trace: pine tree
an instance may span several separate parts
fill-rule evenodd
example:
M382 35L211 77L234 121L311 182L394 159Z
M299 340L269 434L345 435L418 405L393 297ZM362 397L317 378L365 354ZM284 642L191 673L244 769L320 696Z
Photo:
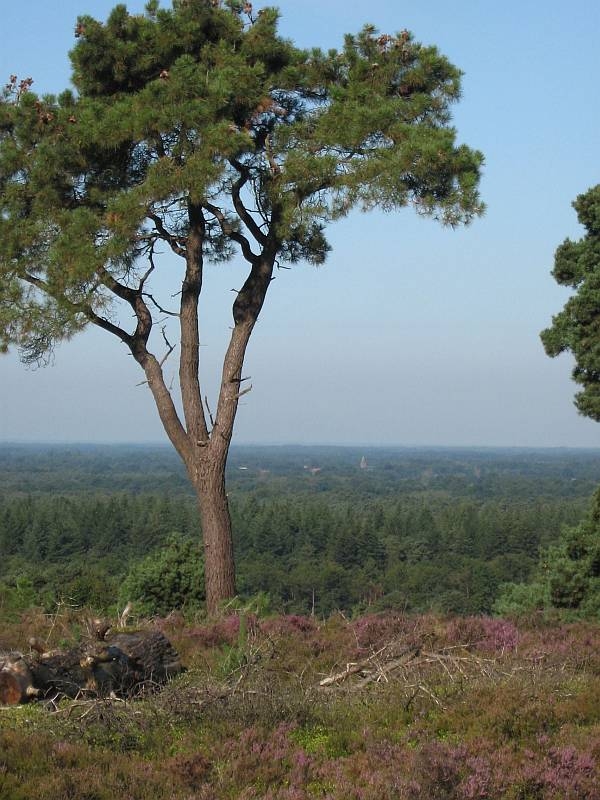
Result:
M276 263L323 263L329 250L324 226L356 208L394 210L408 206L450 225L468 222L482 210L477 191L482 155L456 143L449 110L460 94L460 72L433 48L420 45L408 32L381 36L372 26L346 38L342 51L301 50L277 34L278 13L269 7L255 14L250 4L231 0L175 0L168 10L151 0L144 15L130 15L122 4L115 7L105 24L85 15L78 19L72 59L74 92L36 97L29 79L10 78L0 103L0 346L17 345L25 362L43 362L56 344L92 324L121 340L142 369L167 435L183 461L198 497L204 542L207 605L211 611L235 592L233 550L224 474L239 398L249 390L242 372L246 347L264 302ZM233 299L232 329L213 415L203 399L200 365L199 305L207 263L237 256L247 263L247 278ZM171 332L156 319L172 317L178 325L180 414L163 375L163 363L175 348ZM174 275L173 260L159 258L162 247L180 258L181 272L165 298L158 297L155 279L162 268ZM180 300L176 311L169 305L173 294Z
M549 608L566 610L570 614L597 618L600 613L600 489L595 492L586 516L579 525L564 527L557 542L543 551L533 580L528 584L507 584L496 605L496 610L501 614L522 613L536 609Z
M556 251L553 275L557 283L575 290L560 313L553 317L552 326L542 332L541 337L547 354L553 358L563 352L571 352L576 362L572 374L574 381L583 387L576 395L575 404L581 414L600 422L600 184L578 197L573 204L580 222L586 229L585 235L577 241L565 240Z

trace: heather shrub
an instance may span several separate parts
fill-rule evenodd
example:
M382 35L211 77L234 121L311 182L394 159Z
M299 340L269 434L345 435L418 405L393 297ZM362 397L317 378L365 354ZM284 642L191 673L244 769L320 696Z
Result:
M514 623L503 619L484 617L458 617L448 621L445 632L446 642L450 645L461 645L499 656L515 650L519 641L519 633Z
M82 699L56 704L52 713L40 703L2 711L0 734L0 796L16 800L112 800L116 797L146 800L425 800L596 800L600 738L597 709L600 705L600 627L591 623L537 623L532 627L487 617L448 618L387 613L349 620L338 614L328 620L293 616L258 620L250 614L238 613L190 627L184 615L173 614L157 623L184 656L188 671L155 695L128 703ZM85 625L70 610L52 619L35 612L26 620L5 627L24 636L29 624L46 639L72 638ZM366 667L324 688L318 684L324 677L343 673L349 663L367 661ZM386 657L394 662L405 643L414 643L415 653L386 674Z
M581 621L572 623L548 623L522 632L519 649L525 656L532 659L541 660L548 666L552 665L563 669L567 667L574 670L585 670L595 674L600 674L600 626L591 623Z
M579 676L566 685L564 693L558 698L556 705L556 714L560 721L565 725L569 723L575 726L591 726L600 724L600 682L595 676Z
M358 652L366 652L378 649L394 640L400 640L409 647L417 645L421 643L426 633L428 618L387 612L362 616L352 622L350 626L351 631L356 640Z
M504 747L493 749L489 743L483 743L480 752L471 751L466 761L466 773L460 788L463 797L469 800L476 798L518 800L525 798L533 800L595 800L597 796L598 763L590 752L579 752L573 747L551 747L546 750L537 748L520 750Z
M306 753L313 755L318 754L332 758L336 758L358 751L362 746L362 736L353 725L340 725L340 718L336 715L322 715L323 722L307 724L295 729L291 735L292 740L301 746ZM349 718L345 722L352 722Z
M282 616L269 617L260 621L260 628L266 635L281 636L286 636L309 635L313 633L317 630L318 626L317 620L313 617L298 615L280 615Z
M207 648L221 647L224 645L232 645L236 642L239 635L240 627L240 617L235 613L214 621L194 628L188 631L187 635L195 641L200 647Z
M198 791L212 777L213 765L210 759L201 751L173 756L165 761L165 766L168 772L173 776L187 789L191 791Z
M569 800L592 800L597 796L599 775L595 759L588 753L579 753L571 746L559 748L550 748L541 761L536 764L533 771L535 776L547 792L548 797Z
M288 723L281 723L270 731L265 731L253 726L246 728L237 739L229 739L220 747L221 765L220 780L228 785L242 787L249 783L257 790L265 791L269 788L284 785L288 777L294 758L299 751L290 740L289 734L293 727Z

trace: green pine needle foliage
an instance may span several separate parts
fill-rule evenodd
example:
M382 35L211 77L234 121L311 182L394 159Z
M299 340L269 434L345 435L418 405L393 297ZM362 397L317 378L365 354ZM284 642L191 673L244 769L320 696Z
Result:
M586 518L577 526L565 527L558 542L542 552L537 572L530 584L508 584L495 606L496 612L502 615L518 614L544 610L553 610L569 617L580 617L598 619L600 615L600 490L596 490Z
M137 614L144 616L166 615L174 609L199 609L204 599L204 580L203 569L198 568L202 563L201 548L197 543L173 534L162 549L147 556L133 567L123 582L120 592L121 605L132 602Z
M249 3L208 0L175 0L168 9L151 0L144 14L130 14L124 5L117 5L104 23L85 15L78 18L71 58L74 90L39 98L31 88L32 81L11 76L0 98L0 346L17 345L28 360L42 360L54 343L93 323L117 335L118 309L126 287L142 294L147 269L157 267L159 252L188 253L192 207L203 217L202 252L205 258L221 261L241 252L248 259L267 236L280 261L323 263L329 250L325 226L354 208L396 210L408 205L449 225L468 222L484 210L477 191L482 154L458 143L450 121L450 107L460 96L460 72L433 47L421 46L406 30L390 36L367 26L357 36L347 36L341 51L302 50L278 34L278 11L267 7L255 13Z
M587 231L579 241L565 240L556 251L553 275L558 284L572 288L575 292L567 301L562 311L552 318L552 326L542 332L541 337L547 354L553 357L568 351L576 358L572 374L573 380L583 388L576 394L575 405L581 414L600 422L600 184L579 196L573 204L581 224Z

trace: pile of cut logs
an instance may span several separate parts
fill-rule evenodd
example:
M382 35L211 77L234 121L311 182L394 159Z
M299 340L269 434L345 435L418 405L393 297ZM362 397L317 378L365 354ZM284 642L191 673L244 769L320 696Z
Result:
M178 654L166 637L160 631L110 632L108 626L99 626L96 630L96 639L72 648L47 651L37 639L30 639L30 654L0 651L0 704L16 705L35 699L64 696L73 698L81 696L98 697L114 696L130 697L164 683L183 670Z

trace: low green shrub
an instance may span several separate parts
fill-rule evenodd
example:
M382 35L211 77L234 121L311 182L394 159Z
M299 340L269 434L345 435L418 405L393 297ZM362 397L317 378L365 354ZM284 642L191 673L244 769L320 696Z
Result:
M122 605L132 601L137 614L143 616L166 615L176 609L199 610L204 600L204 583L203 560L200 545L177 534L172 534L163 548L149 555L133 567L121 586L120 599Z

